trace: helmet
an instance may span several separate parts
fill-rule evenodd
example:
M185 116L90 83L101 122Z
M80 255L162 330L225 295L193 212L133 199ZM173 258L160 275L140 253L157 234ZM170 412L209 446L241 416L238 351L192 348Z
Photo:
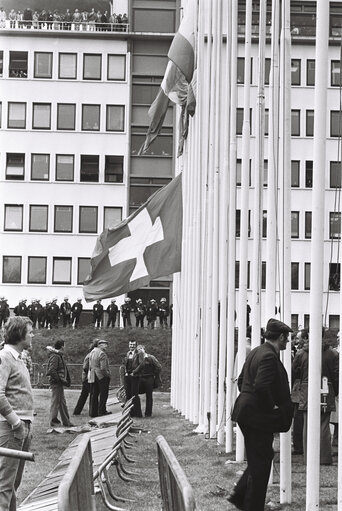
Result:
M46 300L45 304L46 302L46 306L47 305L51 303L49 300Z
M52 301L53 302L57 302L58 298L56 297L54 297Z
M77 298L77 301L82 301L82 298Z
M128 302L132 300L128 297L126 297L125 300L125 302Z
M66 297L65 295L64 300L68 300L69 299L67 295Z
M111 303L115 303L116 301L117 300L113 299L112 298Z
M142 299L138 299L137 302L138 303L142 303Z
M151 299L150 301L151 303L155 303L157 301L155 299Z
M161 298L161 302L166 302L166 298Z

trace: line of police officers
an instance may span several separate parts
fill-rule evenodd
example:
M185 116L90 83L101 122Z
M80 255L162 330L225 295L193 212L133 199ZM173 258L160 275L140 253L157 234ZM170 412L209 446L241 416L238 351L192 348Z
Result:
M160 327L167 328L168 324L167 318L170 316L170 326L172 326L172 307L167 304L167 299L162 297L158 305L155 299L149 300L148 304L144 305L141 299L137 299L133 305L131 298L127 297L124 301L120 308L124 328L128 327L132 327L131 317L131 313L134 313L136 324L134 326L144 328L145 316L147 321L147 328L155 329L157 317L159 317ZM110 304L105 311L108 313L107 327L116 327L116 322L119 327L119 309L116 304L116 300L112 299ZM103 317L104 309L99 298L93 308L93 320L95 328L100 328L103 324Z
M59 319L62 318L63 328L72 325L73 329L78 327L83 307L81 297L72 306L69 302L68 297L65 297L61 305L58 306L56 297L51 301L46 301L45 306L41 304L39 299L32 299L30 304L27 306L27 299L21 299L13 311L16 316L26 316L31 319L35 328L58 328ZM128 296L120 308L124 327L132 327L131 316L133 312L136 319L136 327L144 328L145 316L147 320L147 326L152 329L155 328L157 317L159 317L160 326L167 329L168 323L167 319L170 315L170 328L172 325L172 307L167 304L167 299L162 297L158 305L155 299L151 299L146 306L143 304L141 299L137 299L134 305ZM106 328L119 326L119 309L116 304L116 300L112 299L110 304L106 310L108 316ZM103 316L104 310L100 299L93 305L93 321L95 328L101 328L103 325ZM0 296L0 329L10 316L10 309L7 300L4 296Z

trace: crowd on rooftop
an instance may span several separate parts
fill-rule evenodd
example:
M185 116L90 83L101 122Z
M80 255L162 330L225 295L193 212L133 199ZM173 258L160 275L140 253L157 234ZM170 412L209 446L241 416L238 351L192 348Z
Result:
M93 7L91 11L75 9L72 13L71 9L67 9L63 12L56 9L52 11L47 9L44 9L40 11L29 8L25 8L23 11L19 10L16 11L12 8L7 14L3 7L0 7L0 28L21 29L40 29L63 30L100 31L127 31L128 19L127 14L109 14L108 11L96 11Z

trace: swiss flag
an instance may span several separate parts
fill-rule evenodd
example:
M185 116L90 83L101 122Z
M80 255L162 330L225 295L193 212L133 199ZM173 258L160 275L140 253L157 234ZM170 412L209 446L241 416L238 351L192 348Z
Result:
M143 205L114 229L107 229L98 238L91 261L91 272L85 281L83 288L84 295L87 302L103 298L114 297L131 291L148 284L151 279L164 276L181 270L182 216L182 187L180 174L167 185L159 190Z

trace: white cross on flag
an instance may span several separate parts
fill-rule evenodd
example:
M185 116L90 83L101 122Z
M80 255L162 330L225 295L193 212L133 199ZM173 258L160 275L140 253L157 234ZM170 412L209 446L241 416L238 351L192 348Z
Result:
M115 297L148 284L151 279L168 275L175 272L180 271L181 261L182 226L182 203L181 174L149 198L147 202L115 228L105 230L98 238L91 261L91 273L84 282L83 290L86 301L92 301L101 298Z

